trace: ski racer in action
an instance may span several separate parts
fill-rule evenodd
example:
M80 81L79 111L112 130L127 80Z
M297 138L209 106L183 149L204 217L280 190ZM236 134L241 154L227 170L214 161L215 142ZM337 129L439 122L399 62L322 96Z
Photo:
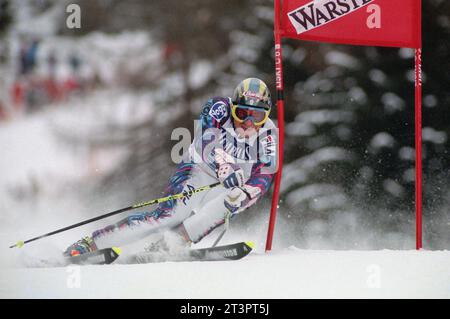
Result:
M169 184L165 192L166 196L190 191L203 186L219 182L222 184L207 191L160 203L155 210L132 214L117 223L98 230L68 247L64 256L75 256L109 247L125 245L156 233L161 237L156 242L156 249L170 251L187 247L192 243L196 243L231 217L250 207L268 191L277 168L277 129L269 117L272 105L270 91L264 82L256 78L244 79L236 88L232 98L216 97L209 100L203 107L193 141L174 175L169 179Z

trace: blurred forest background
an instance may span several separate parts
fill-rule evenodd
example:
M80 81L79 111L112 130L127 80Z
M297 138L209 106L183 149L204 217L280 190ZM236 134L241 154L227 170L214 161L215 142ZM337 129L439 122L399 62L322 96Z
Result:
M3 222L24 211L50 210L62 220L79 209L87 217L160 196L175 166L170 159L171 150L177 141L170 138L174 128L185 127L191 131L203 104L210 97L219 95L230 96L234 88L243 78L253 76L266 80L274 95L273 24L273 2L260 0L194 0L186 1L164 0L81 0L77 1L35 0L0 1L0 144L2 152L1 205ZM348 46L284 40L284 66L286 101L286 127L285 162L275 245L295 245L302 248L354 249L414 249L415 229L414 190L414 50L408 49ZM445 0L425 0L423 4L423 83L424 249L450 249L450 140L450 2ZM270 200L269 196L250 210L239 215L232 226L249 235L258 227L263 242L270 209ZM72 2L81 7L81 29L70 29L66 27L67 7ZM44 156L40 165L38 154L25 151L34 143L57 144L57 151ZM47 132L43 140L37 138L26 122L41 123ZM69 194L76 197L76 205L67 204ZM19 166L22 158L29 158L30 163ZM271 116L276 122L276 108Z

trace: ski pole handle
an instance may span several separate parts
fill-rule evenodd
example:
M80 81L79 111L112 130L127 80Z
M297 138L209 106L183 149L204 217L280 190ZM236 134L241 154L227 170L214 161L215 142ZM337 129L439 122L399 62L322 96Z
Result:
M222 183L218 182L213 184L197 188L190 191L185 192L145 202L144 202L127 207L96 217L62 228L34 238L24 241L19 241L15 244L8 248L12 248L16 247L21 248L27 243L59 233L81 226L92 222L112 216L126 211L151 205L168 201L182 198L186 196L190 196L197 193L204 191L209 190L221 184Z

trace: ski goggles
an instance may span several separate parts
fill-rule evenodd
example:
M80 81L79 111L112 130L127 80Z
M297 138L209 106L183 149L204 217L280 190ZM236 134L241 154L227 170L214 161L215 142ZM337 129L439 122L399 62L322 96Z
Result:
M233 104L231 110L232 108L232 115L235 120L239 123L243 123L248 120L252 121L254 125L259 126L265 123L269 116L270 111L264 109L259 107L255 107L244 105L237 104Z

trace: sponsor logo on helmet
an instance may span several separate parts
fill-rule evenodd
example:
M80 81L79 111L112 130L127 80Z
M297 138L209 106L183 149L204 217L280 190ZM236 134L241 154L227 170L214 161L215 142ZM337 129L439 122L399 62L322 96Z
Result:
M228 113L226 104L223 102L216 102L211 108L208 114L218 121L220 121L225 117L226 117Z
M265 100L265 97L258 93L249 91L245 91L244 93L243 91L243 96L247 98L253 98L261 100Z

